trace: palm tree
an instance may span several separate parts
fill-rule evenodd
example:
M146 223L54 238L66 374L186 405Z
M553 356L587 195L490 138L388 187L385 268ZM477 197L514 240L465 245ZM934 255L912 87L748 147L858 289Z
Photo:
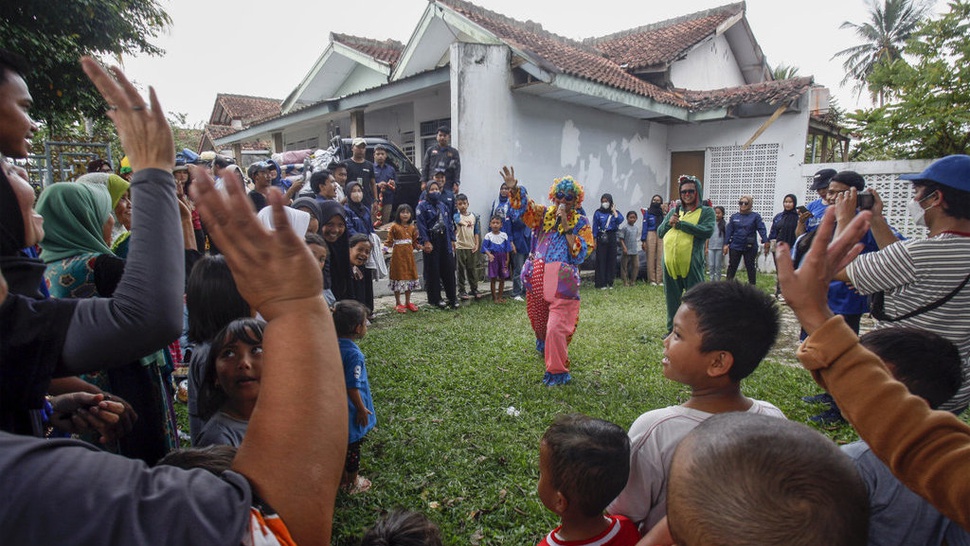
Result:
M868 78L877 63L902 59L902 50L906 42L918 26L929 14L932 4L927 0L883 0L882 5L875 0L870 0L869 21L861 24L844 21L839 29L852 29L863 43L837 52L832 58L845 57L843 64L846 74L841 84L844 85L851 80L856 81L853 87L858 94L865 88L869 90L873 104L877 102L882 106L885 96L885 89L875 89L868 83Z
M772 76L774 80L782 80L794 78L798 75L799 68L797 67L784 64L780 64L772 70Z

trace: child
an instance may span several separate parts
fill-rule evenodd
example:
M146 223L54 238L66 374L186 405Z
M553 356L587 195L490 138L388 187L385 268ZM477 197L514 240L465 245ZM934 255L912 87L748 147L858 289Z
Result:
M674 448L688 432L715 413L734 411L784 418L782 412L772 404L747 398L741 394L740 381L752 373L775 342L779 329L779 312L774 299L755 287L738 283L709 283L698 284L683 295L682 302L674 317L672 333L665 338L662 366L664 377L691 387L691 396L684 404L650 411L640 416L628 430L632 445L630 479L625 488L609 507L609 513L627 515L644 533L658 523L666 513L666 481Z
M681 546L774 544L796 546L820 545L843 546L866 544L868 516L865 487L852 465L831 440L801 424L748 412L717 415L700 424L682 440L673 457L668 498L670 541L649 540L650 544L677 544Z
M635 525L625 516L603 515L604 508L623 488L627 481L629 466L630 442L622 428L612 423L580 414L559 415L543 435L540 445L538 496L545 507L560 516L562 524L547 535L537 546L584 545L613 546L633 546L641 539Z
M341 354L348 397L349 423L349 441L344 472L341 479L341 488L350 495L366 492L372 484L369 480L358 475L360 463L360 447L365 435L377 424L365 364L365 357L355 341L360 339L366 334L368 310L361 303L351 300L338 301L333 310L333 319Z
M365 533L359 546L443 546L440 529L422 513L402 510L395 510L383 517L370 529Z
M619 229L619 237L622 249L620 273L621 279L624 285L629 286L634 286L636 281L639 268L638 251L638 246L637 244L640 233L636 226L637 214L635 211L629 211L626 215L627 224L622 225Z
M394 201L396 186L396 171L394 166L387 162L387 148L382 144L375 145L374 156L375 163L374 168L375 181L379 191L381 207L380 220L381 224L391 223L392 208Z
M308 233L305 237L305 242L313 255L318 261L322 272L326 275L326 267L328 255L328 248L326 242L323 237L315 233ZM327 303L328 307L332 307L336 300L332 291L329 287L325 287L323 291L324 296Z
M230 323L213 339L206 364L198 401L201 417L207 420L200 434L196 447L211 445L229 445L237 447L241 444L258 397L262 370L262 342L265 322L250 318L241 318Z
M724 207L720 206L714 206L716 225L712 236L706 243L709 276L709 280L714 281L720 281L723 267L723 248L726 229L726 223L724 219L725 211Z
M350 293L352 298L366 306L369 312L367 318L373 318L373 311L374 301L372 275L371 270L366 268L366 264L370 255L372 245L368 235L359 233L350 237L348 244L351 268Z
M970 535L942 515L925 500L906 488L873 453L864 441L858 441L840 447L855 464L867 488L870 508L869 544L944 544L965 544L970 543ZM910 327L891 327L868 332L859 339L861 345L881 358L894 377L905 385L911 393L924 399L931 409L936 409L956 394L961 384L962 378L960 354L955 344L935 333ZM962 535L958 541L956 534Z
M506 303L503 297L505 280L509 278L509 254L515 251L506 233L501 231L503 219L496 215L491 218L489 224L490 232L485 235L481 252L488 257L488 267L487 274L489 279L492 298L494 303Z
M384 245L391 248L391 258L389 270L389 287L395 294L395 311L399 313L417 312L419 308L411 300L411 292L420 287L413 251L419 247L417 229L412 222L413 218L413 210L408 204L401 204L396 210L393 223L388 231L387 239ZM406 299L402 305L400 295L403 291Z
M467 195L461 193L456 196L455 205L458 210L454 215L455 234L456 238L455 245L457 277L457 286L460 299L467 300L480 297L477 289L478 277L479 250L481 242L481 233L478 215L467 211L469 206ZM469 288L469 292L464 291L466 278Z

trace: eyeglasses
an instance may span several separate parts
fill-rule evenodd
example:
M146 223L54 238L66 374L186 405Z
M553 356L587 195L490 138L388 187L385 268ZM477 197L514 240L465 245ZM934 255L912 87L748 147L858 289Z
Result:
M693 189L681 189L680 192L681 195L686 195L695 194L697 190Z
M741 200L740 199L738 203L740 207L741 206L748 205L751 203L749 201Z
M556 193L556 198L562 200L566 200L564 201L570 202L574 201L576 197L574 194L569 194L561 192L557 192L559 193Z

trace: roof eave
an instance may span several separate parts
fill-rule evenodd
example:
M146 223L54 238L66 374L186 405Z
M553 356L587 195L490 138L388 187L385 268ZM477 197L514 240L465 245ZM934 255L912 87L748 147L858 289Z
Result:
M294 107L300 97L306 90L325 64L334 51L334 44L331 37L331 41L318 58L313 66L294 90L287 97L281 105L282 112L287 113Z

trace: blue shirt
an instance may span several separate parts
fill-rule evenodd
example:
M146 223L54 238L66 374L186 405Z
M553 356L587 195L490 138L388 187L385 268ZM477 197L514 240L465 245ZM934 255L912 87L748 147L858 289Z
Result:
M643 243L647 240L648 232L656 232L659 222L656 216L648 212L647 209L641 209L641 213L643 217L642 227L640 239Z
M374 170L375 181L378 185L389 180L396 180L396 171L390 163L385 162L382 166L375 163ZM395 192L395 190L388 187L386 187L381 193L384 205L392 204Z
M357 389L366 408L371 412L366 426L361 427L356 422L357 409L348 396L349 431L348 443L353 443L363 438L367 432L376 426L377 419L369 386L364 354L353 340L345 338L338 338L338 342L344 371L346 388L351 389Z
M806 220L806 233L810 232L816 229L820 223L828 206L821 198L820 198L805 205L806 209L813 214L813 217Z

